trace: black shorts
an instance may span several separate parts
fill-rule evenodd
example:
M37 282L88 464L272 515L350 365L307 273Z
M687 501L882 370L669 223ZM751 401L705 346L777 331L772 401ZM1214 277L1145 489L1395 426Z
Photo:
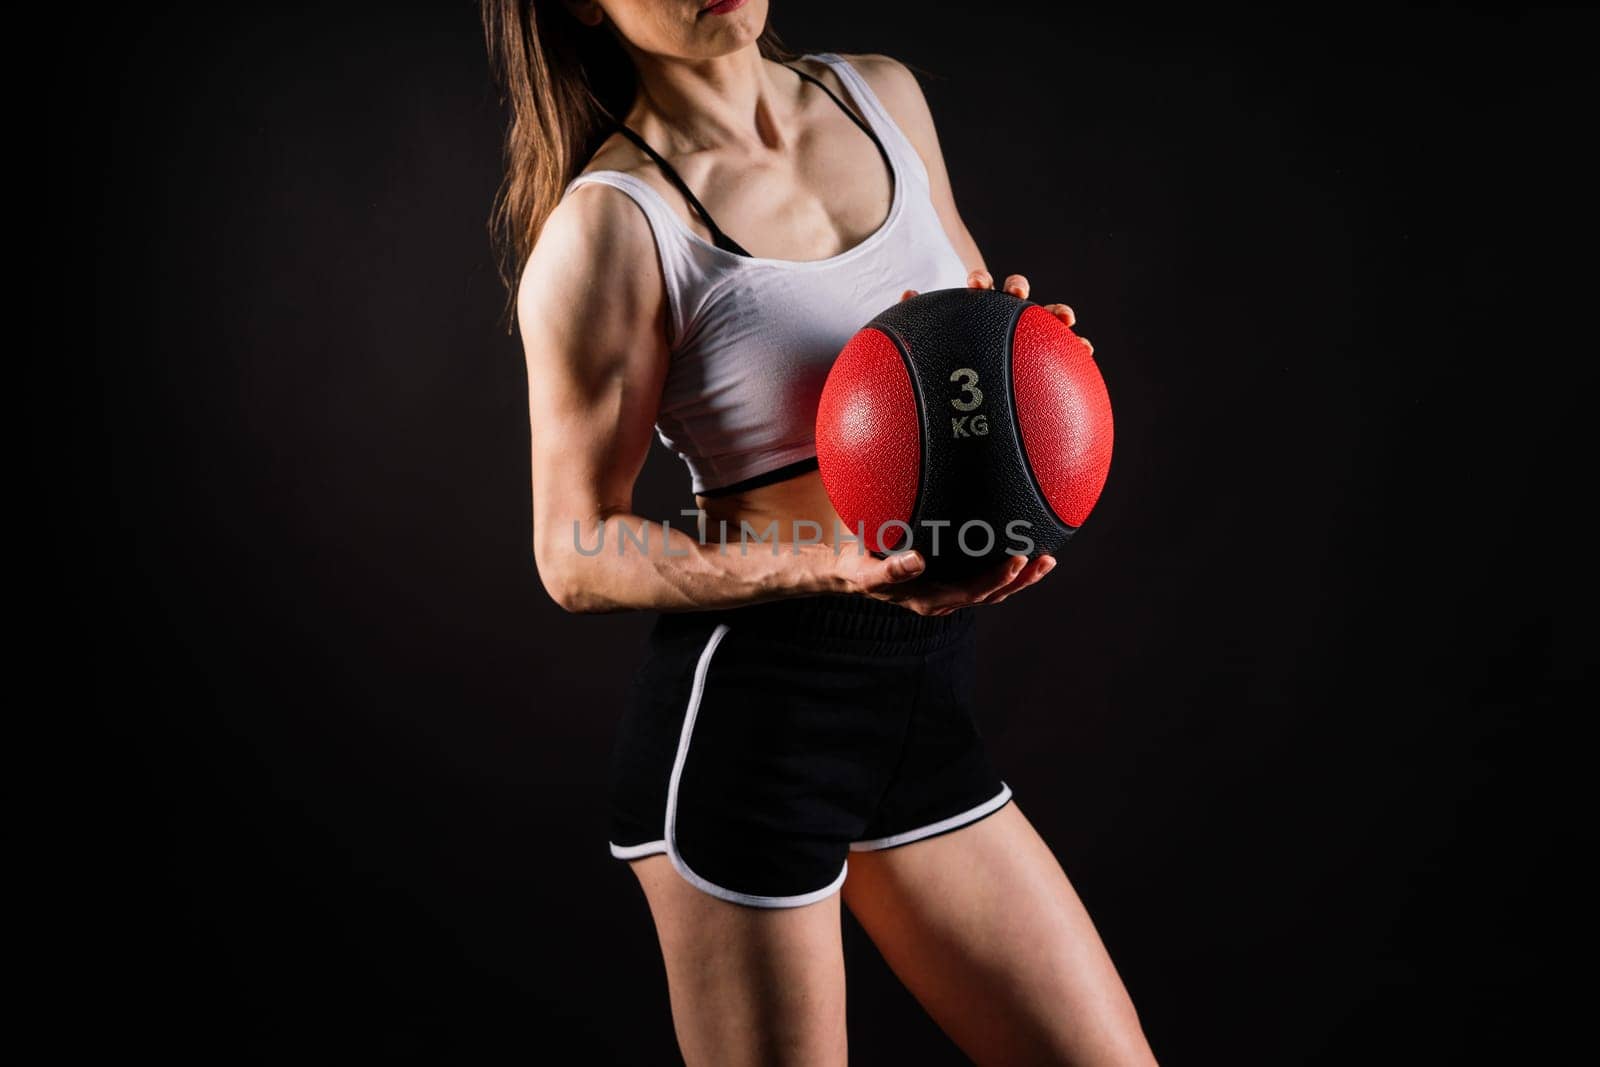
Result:
M820 900L843 885L849 851L890 848L955 830L1000 809L1012 795L986 758L975 716L975 609L932 618L864 597L827 594L716 611L661 614L651 631L649 653L633 684L614 746L610 782L611 854L623 860L664 852L685 880L714 896L745 905L788 908Z

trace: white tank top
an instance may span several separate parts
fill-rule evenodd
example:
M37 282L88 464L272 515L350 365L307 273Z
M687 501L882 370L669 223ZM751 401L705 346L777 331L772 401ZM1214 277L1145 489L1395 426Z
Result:
M835 358L852 335L909 288L922 292L965 285L967 269L950 242L931 200L929 178L919 154L857 71L834 52L806 55L831 67L877 136L893 171L893 193L888 215L878 230L853 247L825 260L795 261L740 255L697 236L649 183L621 171L599 170L577 175L562 194L590 181L609 185L628 195L643 212L651 226L665 283L670 361L655 425L662 442L687 462L694 492L715 494L796 474L815 467L814 425L820 393Z

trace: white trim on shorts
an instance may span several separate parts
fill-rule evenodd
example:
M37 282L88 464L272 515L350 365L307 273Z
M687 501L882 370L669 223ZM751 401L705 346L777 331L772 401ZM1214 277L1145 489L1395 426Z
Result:
M848 862L844 862L838 875L830 884L811 892L785 896L772 896L744 893L715 884L691 869L677 848L676 839L677 802L681 779L705 686L706 677L713 654L729 630L728 624L719 624L711 634L698 660L669 785L665 820L664 849L674 867L691 885L720 899L743 905L768 908L786 908L806 905L824 899L842 886L847 874ZM652 846L642 845L632 847L643 850Z
M667 850L664 839L631 846L619 846L613 842L608 842L611 855L617 859L630 860L656 854L664 854Z
M964 826L989 814L1003 806L1012 796L1009 786L1002 782L1001 790L992 798L964 812L924 826L886 837L872 840L853 842L850 846L851 851L870 851L890 848L909 843Z

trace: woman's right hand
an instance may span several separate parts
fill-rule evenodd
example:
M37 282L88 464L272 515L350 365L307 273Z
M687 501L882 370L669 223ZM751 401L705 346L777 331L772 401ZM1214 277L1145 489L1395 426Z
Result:
M962 607L980 604L996 604L1039 581L1055 567L1055 558L1045 553L1031 560L1022 556L1008 556L983 572L958 582L937 581L924 575L925 561L920 553L914 550L879 559L864 553L843 552L839 556L839 573L849 591L873 598L899 604L922 615L946 615Z

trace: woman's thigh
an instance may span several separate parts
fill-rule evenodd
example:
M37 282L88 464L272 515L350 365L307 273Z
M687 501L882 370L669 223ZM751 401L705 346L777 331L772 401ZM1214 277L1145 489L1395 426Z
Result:
M1051 852L1013 802L978 822L951 833L891 849L851 853L844 900L894 971L951 1038L979 1064L1149 1065L1155 1063L1130 998L1082 903Z
M845 1021L845 982L837 892L811 904L789 908L758 908L723 901L688 884L663 854L630 861L648 900L665 961L673 1020L682 1053L689 1067L705 1064L845 1064L847 1057Z

